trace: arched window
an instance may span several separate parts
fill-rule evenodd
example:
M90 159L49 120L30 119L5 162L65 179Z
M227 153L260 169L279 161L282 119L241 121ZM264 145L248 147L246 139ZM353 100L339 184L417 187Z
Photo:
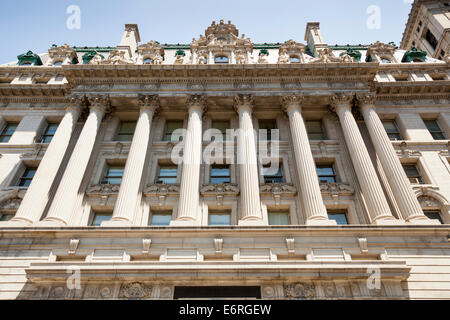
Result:
M418 199L419 203L420 203L424 213L424 215L430 219L434 220L438 220L441 224L444 224L444 218L443 220L441 209L442 209L442 205L440 201L433 197L428 195L421 195Z
M215 61L216 64L228 64L229 62L229 58L227 56L221 55L220 56L216 56L214 61Z
M381 59L381 63L391 63L391 60L387 58L381 58L380 61Z
M152 59L151 58L147 58L145 59L144 59L143 63L146 64L152 64Z
M56 66L62 66L63 62L61 61L56 61L56 63L55 61L53 65Z
M293 63L299 63L301 62L299 57L297 56L291 56L290 58L290 62Z

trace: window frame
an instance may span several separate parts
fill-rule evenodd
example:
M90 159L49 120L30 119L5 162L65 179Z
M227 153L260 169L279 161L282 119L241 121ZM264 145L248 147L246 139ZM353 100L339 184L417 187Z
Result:
M309 121L305 121L305 127L307 131L308 139L311 141L322 141L327 140L327 136L325 130L324 131L323 121L321 120L307 120ZM309 130L307 130L312 128L307 125L313 123L319 123L321 131L319 132L312 132ZM321 139L314 139L313 140L312 135L318 135L320 134L321 135Z
M0 134L0 143L9 143L10 140L16 131L19 125L19 123L15 122L6 122ZM15 126L14 130L12 133L8 134L8 130L11 126ZM7 141L3 141L5 137L8 137Z
M336 221L337 225L348 225L350 224L349 219L349 213L347 209L327 209L327 215L329 220L333 220ZM337 219L332 219L332 216L344 216L346 224L339 223L339 220Z
M100 184L103 185L121 185L121 182L122 184L124 174L125 166L121 165L113 164L115 165L110 164L106 164L106 167ZM121 168L122 170L122 174L120 177L120 183L112 183L107 179L118 179L119 177L120 176L109 175L109 171L117 168Z
M232 210L228 209L220 210L216 210L212 209L214 210L208 210L208 226L231 226L232 220ZM229 218L229 224L211 224L211 216L228 216Z
M445 224L444 221L442 214L443 213L439 210L423 210L425 216L430 219L432 220L436 220L440 221L441 224ZM430 217L429 214L434 214L438 217L437 219L435 218Z
M165 123L164 130L163 134L162 141L167 142L173 141L172 140L172 135L175 130L184 128L184 121L182 120L166 120ZM176 128L172 131L169 134L168 127L169 123L177 123L181 124L181 126Z
M133 140L134 134L136 130L137 122L135 121L122 121L119 123L119 127L118 129L115 137L115 141L124 142L130 142ZM125 124L134 124L134 128L133 133L129 133L122 131L124 123ZM121 139L121 137L128 137L131 139Z
M38 168L36 167L25 167L25 169L19 179L16 185L16 186L21 187L26 187L28 188L31 184L34 177L36 173ZM27 177L28 173L34 171L32 177ZM29 180L29 184L27 186L26 184Z
M411 163L405 163L407 164L402 164L402 166L409 181L410 181L411 185L421 185L426 184L422 174L421 173L420 169L418 168L417 164ZM417 175L412 176L408 175L407 167L414 168L417 173ZM415 180L419 182L418 183L414 183L412 180L413 179L417 179Z
M214 185L225 184L230 184L231 182L231 166L227 164L212 164L210 167L210 184ZM223 170L223 169L227 169L228 170L228 174L227 176L223 175L213 175L213 173L214 169ZM228 182L216 182L212 181L215 179L228 179Z
M428 131L430 133L434 140L439 141L443 140L447 140L446 136L439 123L437 119L423 119L423 120ZM434 129L429 126L431 123L436 126L437 129Z
M292 225L292 222L290 209L269 209L268 207L267 212L267 217L269 226L285 226ZM274 214L280 215L284 215L287 217L288 223L286 224L275 224L271 223L271 215L275 215Z
M330 164L316 164L316 172L318 177L319 183L337 183L339 182L337 174L334 163ZM319 169L326 169L324 168L331 169L333 173L332 175L320 175L319 173ZM321 177L326 178L331 178L335 181L332 182L328 181L321 181Z
M169 227L171 222L173 218L173 210L170 209L166 210L156 210L150 209L151 211L151 216L149 220L149 226L154 227ZM158 217L159 216L165 216L170 217L168 224L154 224L154 217Z
M50 144L53 139L55 134L59 127L59 124L57 123L48 123L46 128L40 139L40 143L49 144ZM56 129L55 129L53 134L48 134L49 130L51 126L56 126ZM49 141L45 141L49 138L51 139Z
M386 133L391 141L397 141L404 140L396 121L397 120L382 120L382 123ZM388 123L392 123L394 128L397 131L393 132L389 132L388 129L385 124L387 124ZM396 137L393 137L394 136Z
M266 135L267 140L265 141L272 141L272 130L279 130L278 126L277 119L258 119L258 124L259 130L267 130L267 137ZM267 124L269 123L274 124L273 128L268 129L267 126L261 125L265 123ZM261 131L259 134L259 137L261 137Z
M113 211L101 211L91 210L91 216L89 222L89 226L94 227L100 227L103 222L112 220L113 215ZM110 217L109 219L101 220L100 223L101 224L95 225L94 224L97 216L106 216Z
M230 59L227 55L221 54L214 56L214 64L230 64ZM225 62L221 61L218 61L219 58L226 58Z
M162 184L169 185L173 185L177 184L178 174L178 166L174 164L158 164L158 170L155 181L155 184ZM169 167L176 170L176 175L174 176L166 175L168 176L162 176L161 174L161 170L166 169L170 168ZM173 183L168 183L163 179L175 179L175 182Z
M279 164L279 168L277 172L277 174L269 175L265 174L265 169L267 169L271 167L271 163L263 165L262 168L262 175L264 180L264 184L279 184L284 183L286 182L286 178L284 172L283 164L280 160Z

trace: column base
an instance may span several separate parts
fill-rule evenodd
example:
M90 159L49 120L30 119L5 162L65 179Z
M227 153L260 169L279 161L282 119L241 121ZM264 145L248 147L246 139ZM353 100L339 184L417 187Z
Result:
M199 226L199 224L197 220L187 219L178 219L170 221L170 225L172 227L195 227Z
M311 218L313 219L307 219L306 224L306 226L337 226L337 222L335 220L325 219L326 218L319 219L315 218L317 219Z
M376 220L372 222L372 225L379 226L392 226L405 225L405 222L401 220L398 220L392 217L393 218L383 218Z
M32 226L36 228L57 228L66 227L67 225L67 223L61 220L52 218L50 219L43 220L41 221L35 222Z
M430 219L425 216L417 216L419 217L415 217L406 221L406 224L411 225L441 225L440 221L434 219Z
M4 221L0 222L0 228L14 228L31 227L33 223L33 222L28 220L22 219L17 219L13 218L13 219L8 221Z
M261 219L242 219L238 221L238 226L267 226L267 224Z
M124 219L114 219L114 218L108 221L105 221L101 223L101 227L131 227L132 225L131 221Z

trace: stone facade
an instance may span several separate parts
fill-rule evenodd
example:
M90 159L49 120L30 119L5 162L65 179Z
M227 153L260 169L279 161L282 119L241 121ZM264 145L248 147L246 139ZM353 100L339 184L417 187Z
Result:
M261 299L450 299L450 149L450 63L428 57L418 62L416 53L378 42L368 46L329 47L323 40L319 23L307 23L304 44L291 40L277 44L254 44L231 23L215 22L189 45L163 45L153 40L142 45L137 25L128 24L118 47L98 48L52 47L47 54L19 56L19 61L0 66L0 120L2 129L0 152L0 299L173 299L179 287L212 286L258 286ZM173 131L176 127L186 129L181 144ZM275 130L271 139L261 133L268 125ZM267 166L276 162L278 170L268 175ZM219 122L230 130L225 137L218 128ZM212 216L229 219L212 224ZM177 153L182 161L175 163L172 155ZM203 155L215 147L208 160ZM57 131L48 130L57 123Z

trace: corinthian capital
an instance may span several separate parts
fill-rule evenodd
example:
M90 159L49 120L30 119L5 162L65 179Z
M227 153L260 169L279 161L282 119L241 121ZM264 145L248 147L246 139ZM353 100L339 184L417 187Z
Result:
M287 113L291 107L295 107L300 108L303 104L304 100L304 96L301 94L299 95L291 95L283 96L281 100L282 102L282 106L283 110Z
M186 106L190 109L194 107L196 107L201 109L202 113L205 113L207 109L207 98L203 95L195 94L187 97L186 102Z
M237 113L238 111L239 113L239 108L244 106L249 108L252 110L253 110L254 104L254 96L250 94L239 94L235 96L235 102L234 107Z
M88 96L89 105L92 107L102 107L106 108L111 106L109 95L94 95L92 94Z
M68 97L68 105L66 109L66 111L73 110L77 111L79 114L85 108L87 104L86 97L85 95L75 95L75 94Z
M140 107L143 108L147 107L148 108L152 108L155 110L159 109L160 105L159 95L140 95L138 98L138 102Z
M335 112L338 107L343 106L351 107L353 103L355 97L354 93L335 93L330 99L330 107L331 111Z
M375 105L376 97L373 93L358 93L356 96L359 106L363 107L364 106L368 105L373 106Z

